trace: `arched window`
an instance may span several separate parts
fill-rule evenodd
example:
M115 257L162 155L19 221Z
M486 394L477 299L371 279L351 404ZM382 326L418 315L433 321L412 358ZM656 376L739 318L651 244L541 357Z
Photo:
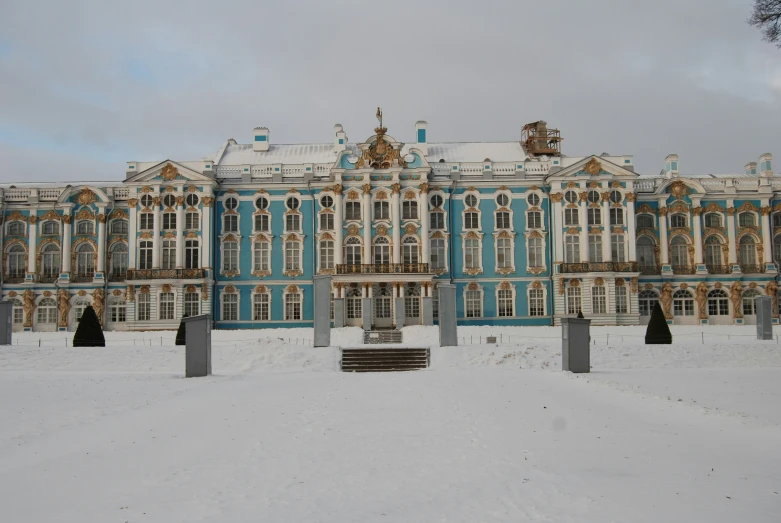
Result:
M714 234L712 234L705 239L705 262L710 273L722 273L714 271L721 271L722 261L722 245L720 237Z
M750 212L744 212L739 214L739 227L756 227L756 222L754 213Z
M390 264L390 242L387 237L377 237L374 242L373 251L374 264Z
M320 269L334 269L334 240L320 240Z
M641 271L650 274L655 273L657 265L655 250L655 242L650 236L642 236L637 239L637 257Z
M656 303L659 301L659 297L656 291L652 290L644 290L639 293L639 307L641 316L650 316Z
M42 229L42 235L55 235L59 234L59 223L55 221L49 221L43 222Z
M24 278L26 271L25 257L26 251L24 247L14 243L7 251L7 264L6 273L8 277L17 278Z
M707 213L704 218L705 227L710 228L721 228L721 216L716 213Z
M362 262L361 255L362 257L362 248L360 239L354 236L347 238L345 249L345 261L347 265L360 265Z
M90 278L94 276L95 268L95 253L93 247L88 243L83 243L76 248L76 275L80 277Z
M42 298L38 304L37 309L37 323L42 324L55 324L57 321L57 308L56 301L52 298Z
M23 222L17 221L13 221L8 223L7 234L10 235L24 235L25 225Z
M755 299L761 295L759 291L755 289L749 289L743 292L742 304L743 312L744 316L752 316L756 314L756 310Z
M408 235L402 242L402 262L405 264L415 264L419 263L419 247L417 238Z
M682 214L672 214L670 220L671 228L685 228L687 225L686 215Z
M128 266L128 246L124 243L119 242L112 245L111 250L110 274L112 278L121 279L125 277Z
M757 263L757 259L756 252L757 252L755 240L751 235L747 234L742 237L739 243L740 247L739 256L740 265L746 267L747 270L741 269L745 272L756 272L751 270Z
M654 228L654 218L651 216L642 214L637 216L637 228Z
M689 266L688 244L684 238L685 237L679 235L673 238L670 243L670 257L672 267L684 268Z
M60 266L60 248L56 244L50 243L43 247L41 254L41 278L50 279L56 278L59 274Z
M82 220L76 223L76 234L85 235L90 235L94 234L94 223L90 220Z
M674 316L694 316L694 298L688 290L678 289L673 295L673 312Z
M119 220L113 220L111 224L111 234L128 234L128 223L126 220L122 220L118 219Z
M727 293L721 289L714 289L708 293L707 297L708 307L708 312L709 316L724 316L729 315L729 301Z

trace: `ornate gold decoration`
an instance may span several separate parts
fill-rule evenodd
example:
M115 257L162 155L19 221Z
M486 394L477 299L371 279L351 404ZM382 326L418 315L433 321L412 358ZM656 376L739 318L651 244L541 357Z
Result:
M186 189L188 192L192 192L193 193L198 192L197 186L191 185L186 188Z
M354 236L358 235L359 228L355 225L350 225L347 230L348 230L348 236Z
M171 291L171 285L169 284L163 284L161 287L161 291L164 293L170 293Z
M583 170L589 175L594 176L599 175L602 169L601 163L595 158L591 158L585 165Z
M730 216L734 216L736 209L733 207L728 207L726 210L727 215Z
M587 201L588 196L588 192L586 191L584 191L579 193L579 200L582 201Z
M613 188L622 188L622 186L620 182L618 181L613 181L610 183L610 187Z
M598 227L591 227L589 230L589 234L595 235L596 234L601 234L601 229Z
M96 194L91 190L87 188L83 188L78 194L76 200L80 205L89 205L93 203L98 199Z
M427 183L421 183L419 186L419 191L424 194L429 192L429 184Z
M140 287L140 293L143 294L149 294L150 292L150 286L148 285L144 285Z
M738 208L738 212L755 212L759 211L759 208L755 206L752 202L748 201L746 201Z
M575 278L569 280L569 285L572 287L579 287L581 282L580 281L579 279Z
M560 278L559 281L559 293L560 295L564 295L565 293L565 278Z
M405 233L410 235L415 234L416 234L417 230L416 226L415 225L410 223L404 229Z
M267 288L263 285L259 284L255 287L254 292L257 293L265 293L267 292Z
M116 289L112 291L112 295L116 297L117 297L122 295L122 291L118 290L120 289Z
M212 207L214 203L214 198L212 197L203 197L201 201L203 202L203 206L206 207Z
M152 188L149 186L145 186L141 188L141 192L144 193L150 193L152 192Z
M772 317L778 318L778 292L779 288L775 280L771 280L765 284L765 293L772 298Z
M29 218L29 223L33 225L35 225L36 224L38 220L37 216L33 214Z
M506 282L502 282L499 286L499 290L510 290L512 289L512 285L508 282L504 281Z
M139 238L142 239L152 239L152 234L149 232L144 232L140 234Z
M378 192L375 197L376 200L383 201L388 199L387 193L386 193L382 191L380 192Z
M132 198L127 200L128 206L130 208L137 207L139 200L134 198Z
M663 217L667 216L669 209L668 207L664 206L665 207L660 207L658 211L659 215Z
M625 196L628 202L635 202L636 200L637 194L633 192L627 192Z
M651 283L646 283L644 287L647 290L653 290L654 287L653 286Z
M93 302L92 306L99 321L102 326L104 314L104 308L105 294L103 289L95 289L93 292Z
M164 192L168 193L172 193L176 191L176 189L172 186L167 186L164 188Z
M185 238L188 239L197 239L198 237L197 233L194 231L189 231L185 234Z
M692 209L694 216L699 216L702 214L703 210L703 208L701 207L696 207Z
M704 208L705 213L706 212L724 212L724 208L721 207L721 206L714 202L713 202L709 204Z
M167 163L162 169L160 173L161 177L165 180L169 181L174 180L179 173L176 167L174 167L171 163Z
M158 196L154 196L156 197L153 197L153 206L157 207L160 206L161 200L162 199Z
M597 277L594 281L594 285L599 286L603 286L604 284L604 279L601 277Z
M116 208L111 212L110 217L112 219L124 219L128 218L128 214L124 210L120 208Z
M669 189L671 195L680 201L684 196L688 195L690 191L687 185L683 181L677 180L670 184Z
M760 213L761 211L762 216L767 216L771 214L772 210L773 209L769 206L764 206L760 208Z
M655 214L657 211L653 208L647 203L642 203L637 209L637 213L642 213Z
M387 233L387 227L384 225L379 225L377 229L377 234L380 236L385 236Z
M98 214L97 217L99 223L106 223L107 216L104 214Z
M479 286L478 283L474 282L470 282L468 286L468 290L474 291L475 290L479 290Z
M227 293L234 293L236 292L236 288L232 285L229 285L224 288L224 292Z
M10 291L8 294L9 297L13 298L17 296L17 295L16 291Z
M543 286L541 282L537 280L536 280L532 282L531 287L534 289L541 289Z
M163 238L166 239L172 239L176 237L176 236L174 233L169 231L169 232L164 233Z
M579 234L579 230L575 227L569 227L566 232L566 234L572 234L574 235Z
M285 292L290 293L295 293L299 292L299 290L298 286L294 284L290 284L285 288Z
M87 208L83 208L76 214L75 218L78 220L90 220L95 219L95 215Z
M60 289L57 294L58 302L58 311L59 315L58 322L58 326L65 328L68 326L68 314L71 308L70 301L70 293L65 289Z
M28 289L22 294L23 299L24 321L24 327L32 328L33 314L36 307L35 300L35 295L32 290Z
M618 286L624 286L625 284L625 280L622 278L616 278L615 281L615 285Z
M578 187L577 183L573 181L571 181L566 184L565 188L571 189L576 188Z
M42 221L43 220L59 220L60 216L54 211L52 210L48 210L44 215L40 217Z
M743 288L739 281L735 281L730 287L730 299L733 305L733 314L735 319L743 318L742 307L742 298Z
M412 200L416 199L416 195L414 191L410 190L408 190L405 192L404 199L407 200Z
M602 201L609 201L610 197L610 192L608 191L606 191L601 193L601 197Z
M673 288L671 282L665 282L662 286L659 300L662 306L663 311L666 319L672 319L672 296Z
M185 202L185 200L184 196L177 196L175 200L177 206L183 206Z
M202 301L208 301L208 287L206 282L201 283L201 297Z
M556 203L561 202L563 198L563 193L551 193L550 197L552 202Z
M347 200L352 201L358 200L360 199L360 195L357 191L353 190L350 190L347 195Z

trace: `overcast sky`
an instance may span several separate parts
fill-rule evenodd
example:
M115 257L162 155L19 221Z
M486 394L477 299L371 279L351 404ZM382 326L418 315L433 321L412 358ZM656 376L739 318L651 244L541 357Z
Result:
M506 141L519 139L522 124L543 118L562 131L564 154L634 154L637 171L657 173L667 153L678 152L684 173L741 172L745 163L768 151L777 154L776 170L781 172L781 50L761 41L760 33L745 23L751 8L751 0L428 1L386 0L189 1L185 3L156 1L3 0L0 37L0 181L122 180L126 161L195 160L214 153L227 137L250 144L253 126L268 126L272 143L331 142L333 123L342 123L351 142L363 141L373 133L375 108L382 105L389 134L403 141L414 142L414 121L428 120L430 141Z

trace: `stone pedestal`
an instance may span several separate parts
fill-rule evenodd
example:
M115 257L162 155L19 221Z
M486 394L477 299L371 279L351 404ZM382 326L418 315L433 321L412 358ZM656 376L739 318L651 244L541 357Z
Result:
M212 371L211 360L211 319L209 315L200 315L181 319L185 324L186 354L186 377L200 377L211 375Z
M773 322L772 313L772 298L769 296L759 296L755 300L757 335L757 339L762 340L773 340L773 331L772 326Z
M333 328L339 328L344 327L345 323L345 307L344 298L334 298L334 313Z
M439 284L438 288L439 296L439 318L440 346L457 346L457 326L456 303L456 286L453 284Z
M372 298L362 298L362 310L363 330L371 330L372 320L371 322L372 308Z
M424 297L421 299L422 313L422 317L423 325L428 326L433 325L433 297Z
M561 318L562 330L562 370L577 373L590 373L590 320L577 318Z
M0 345L12 345L12 336L13 326L12 321L13 307L13 303L9 301L0 302Z
M313 278L314 286L314 306L313 310L314 320L314 336L313 347L326 347L330 346L330 331L331 329L330 316L331 280L330 276L316 276Z
M395 325L396 329L401 329L404 325L405 312L404 309L404 297L394 297Z

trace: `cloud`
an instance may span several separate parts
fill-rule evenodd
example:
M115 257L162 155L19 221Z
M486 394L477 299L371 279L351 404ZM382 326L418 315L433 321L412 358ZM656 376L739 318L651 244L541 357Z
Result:
M0 42L0 181L22 180L29 161L49 179L93 178L121 179L128 160L195 159L213 153L228 136L248 144L253 126L270 126L272 142L329 142L333 123L343 123L352 142L372 135L375 106L382 105L391 135L412 141L414 121L427 119L431 141L519 140L522 124L542 118L563 131L565 153L575 155L595 153L634 154L638 171L658 172L667 153L678 152L685 172L741 172L743 164L773 149L781 132L781 73L778 50L761 41L760 35L745 23L750 6L741 1L661 0L654 2L619 2L610 0L527 2L490 0L477 4L460 0L418 2L399 0L393 3L301 0L293 2L166 2L139 0L131 3L30 1L4 6L4 29Z

